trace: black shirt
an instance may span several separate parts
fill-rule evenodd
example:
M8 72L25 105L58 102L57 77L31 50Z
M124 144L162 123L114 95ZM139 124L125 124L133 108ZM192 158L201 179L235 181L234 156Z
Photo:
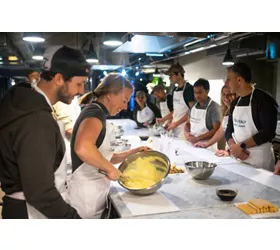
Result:
M277 124L278 104L273 98L272 96L260 89L255 89L252 99L251 103L252 115L254 123L258 131L259 132L252 137L258 146L267 142L271 142L275 135L276 128ZM232 134L234 131L232 115L235 107L240 97L232 102L230 110L228 125L226 130L225 135L227 141L232 138ZM251 94L241 98L237 106L248 106L250 101Z
M75 123L72 134L71 143L71 148L72 168L73 173L83 162L77 155L74 149L74 148L76 137L77 132L80 125L86 118L94 118L92 117L99 119L102 123L102 128L100 133L97 139L96 145L98 149L100 147L105 137L106 131L106 118L109 114L109 113L105 106L102 104L98 102L93 102L89 104L81 111L81 112L78 118ZM98 104L99 106L95 105ZM100 105L101 109L99 107Z
M171 94L167 94L166 98L167 106L170 112L174 111L173 110L173 96Z

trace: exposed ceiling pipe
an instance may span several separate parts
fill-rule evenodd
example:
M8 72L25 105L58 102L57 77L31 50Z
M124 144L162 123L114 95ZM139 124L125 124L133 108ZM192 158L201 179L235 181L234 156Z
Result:
M235 35L231 33L230 33L226 35L222 35L222 36L215 39L212 39L212 41L206 45L206 42L204 45L202 44L197 45L188 47L188 50L184 49L181 49L176 52L180 51L179 52L179 53L173 56L157 61L155 62L157 63L164 62L162 61L167 61L187 55L185 54L191 50L194 50L202 46L204 48L203 50L211 48L211 45L213 48L213 45L220 46L228 43L231 41L235 41L242 38L253 35L255 33L249 32L245 33L239 33ZM152 65L154 63L153 61ZM201 49L200 51L202 51Z
M265 54L265 51L263 50L259 50L257 51L249 52L238 54L237 54L234 56L238 58L243 57L256 55Z

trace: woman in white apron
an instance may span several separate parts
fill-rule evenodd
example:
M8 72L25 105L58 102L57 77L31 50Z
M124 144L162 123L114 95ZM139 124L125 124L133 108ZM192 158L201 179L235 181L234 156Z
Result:
M132 93L132 86L129 81L119 74L112 73L107 75L94 91L95 100L85 107L75 125L73 132L72 143L72 155L73 173L70 180L68 188L68 196L69 204L74 207L82 218L100 218L106 206L107 198L110 188L110 180L116 180L120 177L121 173L113 164L117 164L123 161L129 155L146 149L146 147L141 147L127 151L118 153L114 153L115 148L113 143L115 136L114 126L106 121L106 115L116 116L122 109L127 109L127 105ZM76 166L76 156L81 164ZM100 114L99 118L96 114Z
M141 127L142 126L147 127L152 124L155 124L156 118L159 118L160 116L160 111L157 106L152 104L152 103L147 102L147 100L145 92L141 91L137 91L135 98L137 103L134 113L134 118L137 125Z
M234 132L232 136L236 144L241 143L258 133L258 131L254 123L252 115L251 101L254 93L254 87L251 94L250 101L248 106L238 106L239 100L240 102L241 96L238 100L233 112L233 122ZM250 152L249 157L243 161L257 168L261 168L266 169L270 171L274 171L275 159L273 151L272 143L268 142L261 145L245 149Z
M172 123L179 121L182 118L190 113L190 110L184 99L184 92L185 88L187 84L185 83L183 90L183 91L174 91L173 94L173 116ZM174 129L174 136L181 139L184 139L184 129L185 123L182 123Z
M221 122L221 125L219 129L211 139L205 142L201 142L201 141L195 144L194 146L203 148L207 148L213 145L221 140L225 135L225 131L227 127L229 114L229 111L231 103L236 97L236 95L231 93L230 89L228 85L224 85L221 90L221 107L223 118ZM216 155L221 157L224 156L229 156L228 148L227 144L225 150L217 150Z

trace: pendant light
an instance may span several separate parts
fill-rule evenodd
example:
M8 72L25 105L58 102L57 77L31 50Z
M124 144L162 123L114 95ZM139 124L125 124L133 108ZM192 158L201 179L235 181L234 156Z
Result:
M97 55L94 49L94 47L92 41L92 39L89 47L89 51L86 56L86 61L89 63L98 63L99 59L98 61Z
M37 49L36 47L33 53L32 59L40 61L41 59L42 61L44 57L43 56L43 49L37 47Z
M224 66L232 66L234 63L233 57L232 57L230 48L228 46L227 52L222 63Z
M44 39L42 32L24 32L23 35L23 40L25 41L32 42L36 43L34 42L43 42L45 41L45 37Z
M154 74L153 72L153 77L161 77L161 75L157 67L156 68Z
M117 35L113 33L106 33L104 39L103 44L107 46L114 47L116 47L122 45L123 43L119 37L117 37Z

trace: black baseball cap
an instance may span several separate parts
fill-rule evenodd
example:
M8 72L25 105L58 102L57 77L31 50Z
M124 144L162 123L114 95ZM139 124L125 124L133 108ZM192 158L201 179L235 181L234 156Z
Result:
M90 64L87 62L85 57L81 51L65 46L52 46L47 48L44 54L44 58L43 71L51 71L51 72L64 74L70 76L88 76L89 74Z

